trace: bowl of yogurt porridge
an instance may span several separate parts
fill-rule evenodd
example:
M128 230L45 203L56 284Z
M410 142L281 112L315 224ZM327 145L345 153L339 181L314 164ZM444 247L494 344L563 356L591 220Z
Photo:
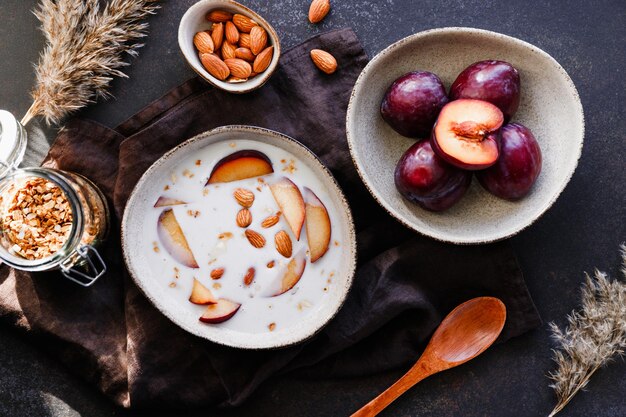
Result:
M352 216L344 195L329 171L313 153L294 139L270 130L247 126L224 126L196 136L168 152L145 172L130 197L122 220L122 243L124 258L133 279L155 306L174 323L191 333L217 343L238 348L260 349L284 347L308 339L324 327L340 309L351 286L356 264L356 242Z

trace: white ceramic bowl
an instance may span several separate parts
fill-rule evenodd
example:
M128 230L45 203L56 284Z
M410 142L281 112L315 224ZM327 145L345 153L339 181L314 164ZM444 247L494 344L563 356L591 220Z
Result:
M347 136L352 156L360 176L371 193L390 214L407 226L425 235L444 241L462 244L486 243L510 237L532 224L554 203L570 179L577 165L583 145L584 127L583 109L575 86L565 70L548 54L535 46L515 38L489 31L469 28L443 28L421 32L400 40L379 53L365 68L355 84L347 114ZM470 64L487 59L506 60L519 70L521 78L521 104L512 121L521 123L530 128L539 142L543 158L542 171L530 194L515 203L494 197L484 190L475 179L469 191L457 205L442 213L429 212L406 200L399 194L394 185L394 172L397 161L415 140L401 136L385 123L380 115L380 104L387 89L396 78L410 71L425 70L437 74L448 88L460 72Z
M342 305L351 286L356 264L356 240L353 222L349 206L341 190L330 172L312 152L292 138L270 130L247 126L225 126L201 134L185 142L168 152L147 170L137 184L130 197L124 213L121 230L123 254L128 269L135 282L155 306L173 322L190 333L217 343L238 348L258 349L284 347L300 342L311 337L325 326L335 315ZM153 258L146 255L146 248L151 244L145 242L144 231L145 212L153 206L155 197L162 193L162 184L166 183L177 166L190 155L211 144L242 139L264 142L288 151L309 167L317 176L327 195L325 203L334 206L337 218L332 219L333 223L340 223L343 227L333 229L333 233L341 233L332 238L344 242L342 248L341 265L336 265L332 288L325 296L322 304L295 324L275 331L256 334L235 331L223 326L214 326L199 322L198 308L180 297L173 297L171 290L162 280L155 279L150 263Z
M201 0L191 6L183 16L179 24L178 37L179 46L186 61L196 73L208 82L216 87L229 92L241 94L249 92L259 88L267 82L277 67L281 52L279 37L273 27L262 17L248 8L232 0ZM274 45L274 55L268 68L262 73L242 83L229 83L215 78L205 70L199 58L198 52L193 43L193 38L196 33L210 28L212 23L206 20L207 13L213 10L222 10L234 13L238 13L249 17L266 30L268 37L268 45Z

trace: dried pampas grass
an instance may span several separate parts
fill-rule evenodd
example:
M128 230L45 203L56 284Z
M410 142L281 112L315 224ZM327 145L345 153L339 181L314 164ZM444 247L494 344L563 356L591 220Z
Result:
M586 275L586 281L582 287L582 311L572 312L568 319L568 327L563 331L551 322L552 336L559 346L553 354L558 369L549 375L553 382L551 386L555 391L558 401L550 416L554 416L563 409L576 394L585 387L594 373L617 357L622 356L626 348L626 283L618 280L609 280L605 274L597 270L593 277ZM623 265L622 272L626 277L626 246L621 246Z
M101 0L41 0L40 6L33 12L41 23L47 43L45 50L41 54L36 69L36 86L32 93L33 103L22 120L22 124L27 124L34 116L42 116L50 124L59 122L67 115L100 98L108 96L107 87L114 76L126 77L121 68L129 64L123 60L124 52L134 56L142 45L137 41L146 35L147 24L141 22L146 16L155 12L158 7L155 0L110 0L100 7Z

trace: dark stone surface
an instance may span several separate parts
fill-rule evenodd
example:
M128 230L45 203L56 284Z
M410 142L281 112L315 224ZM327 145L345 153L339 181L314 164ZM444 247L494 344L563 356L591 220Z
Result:
M553 208L531 227L512 239L533 297L544 320L563 324L565 315L577 305L582 272L598 267L617 277L619 270L618 246L626 237L625 133L626 127L623 105L626 100L626 30L626 3L622 0L569 1L537 0L518 2L486 0L387 0L335 1L331 14L320 26L311 26L306 19L308 0L245 1L274 24L287 48L312 35L334 28L353 26L369 55L373 55L392 42L420 30L448 26L469 26L498 31L531 42L554 56L571 75L580 93L586 116L586 136L582 159L573 179ZM506 344L494 347L474 362L428 379L401 398L382 415L407 416L516 416L547 415L555 399L545 376L552 367L549 334L545 326ZM0 416L124 416L137 414L114 408L107 400L8 329L0 327ZM176 40L178 20L193 0L166 1L160 13L151 19L151 33L144 48L128 70L129 79L115 80L112 91L117 99L99 103L83 113L112 127L193 74L181 60ZM270 381L243 407L234 411L198 410L184 415L249 416L346 416L383 389L402 373L398 372L361 379L326 381L295 380L287 377ZM1 0L0 48L0 107L22 115L29 105L28 91L33 83L32 65L44 43L31 12L36 0ZM585 392L578 395L562 416L626 416L626 365L621 360L596 374ZM182 415L174 412L152 411L140 415Z

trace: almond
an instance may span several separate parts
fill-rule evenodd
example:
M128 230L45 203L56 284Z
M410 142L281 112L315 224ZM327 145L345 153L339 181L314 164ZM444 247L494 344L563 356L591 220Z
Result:
M331 7L330 0L313 0L310 6L308 18L311 23L318 23L322 21L326 16L329 12Z
M223 23L216 23L218 24L213 24L211 30L211 34L215 50L219 50L221 48L224 37L224 27Z
M269 262L268 262L266 266L268 266L266 267L270 269L273 268L275 265L275 261L273 260Z
M247 208L251 207L253 203L255 198L253 192L243 188L238 188L234 190L233 196L242 207Z
M199 32L194 35L193 42L195 46L200 53L209 53L209 54L214 52L214 46L212 38L209 33L202 31L204 32Z
M258 55L262 51L264 50L267 44L268 36L267 38L267 33L262 27L258 26L254 26L250 31L251 45L250 49L254 55Z
M251 44L251 41L250 34L246 33L240 33L239 44L240 47L245 48L250 48Z
M249 33L254 26L258 26L256 22L250 18L241 14L234 14L232 20L235 26L238 28L240 32Z
M291 239L287 233L283 229L275 235L275 246L277 250L280 254L286 258L291 257L292 253L292 243Z
M243 228L247 227L251 224L252 220L252 216L250 211L246 208L242 208L237 214L236 218L236 222L238 226Z
M235 58L235 49L237 48L227 41L226 41L222 43L221 53L222 59L225 61L229 59L231 59Z
M241 59L251 62L255 61L255 56L251 51L249 48L240 47L235 50L235 57Z
M225 22L232 19L233 15L229 12L221 10L213 10L206 14L206 19L211 22L216 23Z
M269 46L259 54L257 56L253 64L253 69L255 73L260 73L266 70L269 66L272 60L273 56L274 46Z
M214 54L201 53L200 58L203 66L211 75L220 80L224 80L230 75L230 71L228 66L218 57Z
M224 272L224 268L218 268L214 269L210 272L210 276L213 280L217 280L221 278L223 276Z
M226 59L224 61L229 68L232 75L238 78L244 79L249 77L252 71L251 65L247 61L240 59L235 58L231 59Z
M276 323L273 322L268 325L268 329L271 331L274 331L276 327Z
M248 286L251 285L254 279L255 275L255 268L251 267L252 268L249 268L243 279L244 285Z
M269 228L275 225L279 222L279 216L277 215L272 215L263 220L262 224L260 225L264 228Z
M239 32L236 27L231 21L227 21L225 24L225 36L228 41L232 44L237 44L239 41Z
M261 248L265 246L266 241L264 237L260 234L259 233L249 229L245 230L245 235L250 243L256 248Z
M335 72L337 68L337 62L335 58L329 53L325 51L318 49L313 49L310 53L313 63L321 70L327 74L331 74Z
M248 81L248 78L239 78L231 76L227 80L228 83L236 84L241 83Z

